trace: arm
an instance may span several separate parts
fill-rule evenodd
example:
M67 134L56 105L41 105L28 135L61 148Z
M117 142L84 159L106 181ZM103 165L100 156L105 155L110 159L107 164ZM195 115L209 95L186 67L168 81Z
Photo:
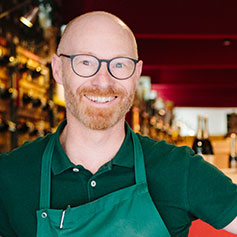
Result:
M236 234L237 234L237 217L235 217L235 219L229 224L225 227L223 229L231 233Z
M217 229L223 229L233 233L237 233L237 185L233 184L229 178L227 177L220 171L213 166L205 162L198 156L194 156L194 157L190 159L190 171L188 180L189 182L188 188L189 192L188 193L190 208L190 212L196 217L206 222L212 226Z

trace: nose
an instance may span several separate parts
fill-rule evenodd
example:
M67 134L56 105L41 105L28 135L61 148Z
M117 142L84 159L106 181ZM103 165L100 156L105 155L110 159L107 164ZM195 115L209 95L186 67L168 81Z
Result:
M107 88L113 85L114 81L113 77L110 74L107 67L107 63L106 62L102 62L99 70L92 79L92 85L97 87L103 89Z

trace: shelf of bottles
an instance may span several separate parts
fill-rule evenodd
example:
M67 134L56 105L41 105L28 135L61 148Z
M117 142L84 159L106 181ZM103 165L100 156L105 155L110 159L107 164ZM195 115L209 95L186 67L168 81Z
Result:
M174 118L173 110L174 108L174 103L171 101L165 101L158 95L157 91L151 90L150 79L149 77L141 77L140 79L132 109L132 127L134 131L143 135L148 136L156 140L165 140L170 143L176 143L180 138L180 128L173 124Z
M55 123L55 107L52 94L53 86L50 79L50 69L46 61L35 54L24 48L11 42L10 43L0 37L0 152L8 151L22 144L26 141L32 140L39 136L42 136L52 131Z

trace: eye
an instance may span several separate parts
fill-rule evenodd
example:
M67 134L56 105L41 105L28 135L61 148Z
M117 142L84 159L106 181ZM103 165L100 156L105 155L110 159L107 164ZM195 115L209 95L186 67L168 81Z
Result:
M115 64L115 67L118 68L123 68L124 66L124 64L120 62L119 62Z
M82 63L82 64L87 66L91 65L91 62L87 60L83 60Z

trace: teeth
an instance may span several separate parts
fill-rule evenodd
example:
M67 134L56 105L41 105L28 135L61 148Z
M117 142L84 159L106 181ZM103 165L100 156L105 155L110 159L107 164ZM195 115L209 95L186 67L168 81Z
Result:
M116 98L114 97L98 97L86 95L87 98L95 102L102 103L108 102L113 100Z

